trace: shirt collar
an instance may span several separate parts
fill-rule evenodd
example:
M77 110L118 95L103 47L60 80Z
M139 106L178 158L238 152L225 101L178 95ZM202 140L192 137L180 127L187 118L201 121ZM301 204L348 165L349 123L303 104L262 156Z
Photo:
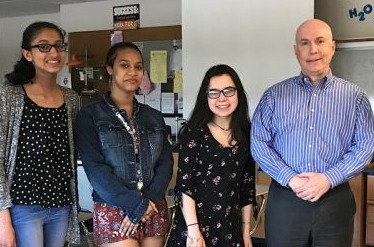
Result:
M104 98L104 102L111 108L113 108L120 112L120 113L125 112L126 118L127 116L125 110L119 109L113 101L110 96L111 91L109 91L102 97ZM140 107L138 102L136 98L134 96L133 107L133 115L135 116L139 111L139 107Z
M321 79L317 85L317 87L323 88L325 89L331 86L333 82L333 76L331 70L332 69L330 69L327 75ZM313 87L313 86L309 77L307 76L301 71L299 77L298 82L302 85L308 87Z

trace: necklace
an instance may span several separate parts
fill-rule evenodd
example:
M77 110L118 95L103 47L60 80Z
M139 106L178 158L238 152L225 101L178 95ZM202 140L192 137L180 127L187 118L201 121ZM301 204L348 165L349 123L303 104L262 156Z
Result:
M213 121L211 122L222 130L224 131L228 131L232 128L228 127L230 128L224 128L219 125Z
M133 142L134 150L135 155L137 160L136 165L137 185L138 190L141 191L143 186L143 181L142 170L140 161L140 157L139 148L137 143L137 139L136 132L135 128L131 128L129 125L119 112L118 110L117 110L113 107L111 107L112 110L115 115L120 121L123 125L132 138Z

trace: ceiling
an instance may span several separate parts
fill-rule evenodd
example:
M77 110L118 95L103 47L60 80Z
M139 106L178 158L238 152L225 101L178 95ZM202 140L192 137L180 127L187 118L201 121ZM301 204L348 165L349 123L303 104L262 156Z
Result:
M10 17L30 15L40 14L53 13L58 13L60 10L60 5L63 4L77 3L97 1L103 1L101 0L0 0L0 18L5 17Z

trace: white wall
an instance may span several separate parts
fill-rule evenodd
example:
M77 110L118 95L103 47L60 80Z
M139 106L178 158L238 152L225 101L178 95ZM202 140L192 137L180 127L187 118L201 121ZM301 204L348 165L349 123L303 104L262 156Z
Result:
M30 24L36 21L47 21L52 22L58 25L60 24L60 16L58 12L54 14L34 15L30 16L16 17L4 18L0 18L0 80L3 80L5 74L9 73L13 69L13 65L21 58L21 50L22 34L25 28Z
M182 0L182 30L183 44L184 118L189 117L194 105L199 86L207 69L218 63L225 63L233 67L238 73L244 85L249 99L250 113L252 115L259 100L266 88L284 79L299 73L299 67L293 51L294 35L297 26L304 20L313 18L314 0L270 0L266 1L256 0L251 1L245 0L228 1L224 0Z
M119 6L131 4L140 4L140 27L146 27L176 25L181 25L181 0L109 0L105 1L90 2L75 4L63 4L60 9L61 17L61 26L70 32L81 31L101 30L106 29L113 29L113 6Z

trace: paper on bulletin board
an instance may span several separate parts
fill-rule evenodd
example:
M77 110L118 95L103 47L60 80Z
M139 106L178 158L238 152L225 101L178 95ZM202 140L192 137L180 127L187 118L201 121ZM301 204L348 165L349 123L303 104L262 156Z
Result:
M150 75L152 83L166 83L167 81L167 51L165 50L152 50L150 56Z
M173 50L170 56L170 70L174 70L181 69L182 67L182 49L177 49Z
M174 93L182 93L183 91L183 85L182 74L182 70L178 69L174 71Z
M143 94L148 95L152 90L152 84L149 78L149 76L147 70L144 70L144 73L142 81L140 85L140 89Z
M138 102L144 104L145 102L145 97L142 93L141 95L135 94L135 98L136 98Z
M182 93L178 93L178 114L183 114L183 95Z
M163 113L170 114L174 114L174 93L162 93L161 106L161 112Z
M72 88L71 79L71 74L69 73L61 73L60 75L60 79L58 84L64 87L68 88Z
M155 88L154 89L150 94L146 95L145 96L145 104L149 105L150 106L155 109L159 110L160 112L161 104L161 84L154 84Z
M123 42L123 35L122 31L114 31L111 35L111 46L113 46L115 44Z

